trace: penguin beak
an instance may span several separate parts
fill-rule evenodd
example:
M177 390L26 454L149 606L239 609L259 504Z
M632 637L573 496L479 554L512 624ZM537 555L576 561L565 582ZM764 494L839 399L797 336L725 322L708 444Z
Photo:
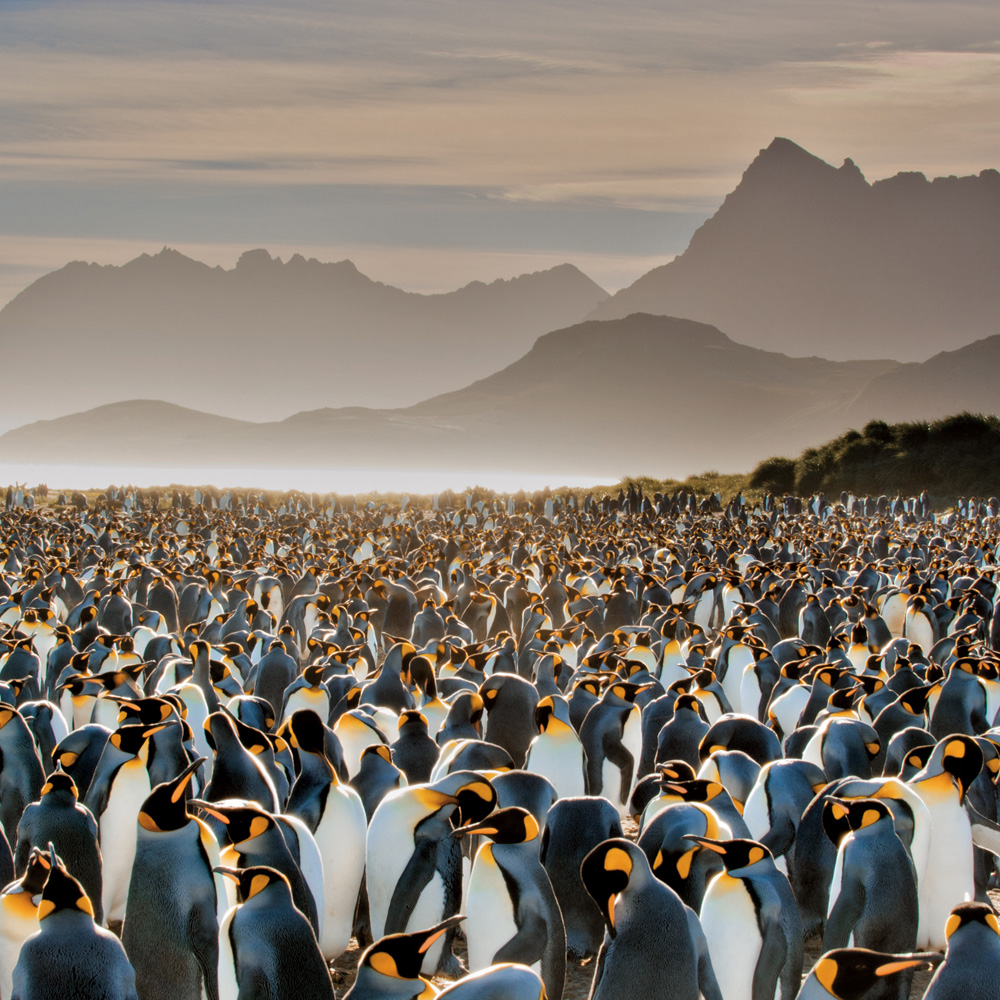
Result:
M470 836L478 834L483 834L488 836L497 834L499 830L493 825L485 821L481 823L474 823L454 829L451 834L452 837L457 837Z
M695 835L687 834L683 839L689 840L698 844L702 847L720 855L725 857L726 849L719 841Z

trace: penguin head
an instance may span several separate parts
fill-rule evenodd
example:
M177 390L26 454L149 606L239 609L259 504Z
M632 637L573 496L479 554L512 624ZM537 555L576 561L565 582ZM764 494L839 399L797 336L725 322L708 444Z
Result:
M535 841L539 835L538 823L530 812L520 807L509 807L498 810L479 822L459 827L453 831L453 836L469 836L479 834L484 835L496 844L517 844Z
M21 880L22 889L33 897L38 896L42 893L52 867L51 853L34 846L30 851L25 873Z
M40 796L44 797L50 795L65 797L70 796L74 799L78 799L78 790L76 784L71 776L63 771L56 769L47 779L41 790Z
M697 776L695 771L691 764L684 760L674 759L656 764L657 780L661 782L677 782L684 783L696 780Z
M38 908L38 918L40 922L60 911L73 911L87 914L93 921L94 911L91 901L77 880L66 871L60 860L56 857L49 872Z
M617 899L627 888L636 864L636 853L639 849L627 840L616 838L604 842L592 850L584 859L581 865L581 877L585 887L600 909L611 938L616 937L615 916L615 906Z
M409 732L416 732L421 731L429 735L429 722L426 716L421 711L413 709L409 709L401 712L398 719L397 728L400 733L407 726Z
M427 987L431 987L419 974L426 953L438 939L465 919L464 915L455 915L429 929L410 933L389 934L373 944L364 952L359 963L359 978L375 975L393 980L412 981L416 987L423 983ZM424 996L423 990L412 995Z
M118 725L139 723L149 725L167 721L178 714L174 704L165 698L154 697L135 700L117 699L119 706Z
M952 909L945 928L945 934L950 947L952 937L966 927L980 924L986 926L1000 937L1000 925L995 914L988 904L973 902L961 903Z
M141 758L144 763L148 756L148 742L151 737L174 723L167 723L154 726L136 725L128 725L120 726L109 738L109 743L118 750L132 758Z
M221 805L191 798L190 804L196 806L222 824L229 840L240 853L245 853L258 837L263 837L276 828L276 822L270 814L252 804L240 805Z
M259 865L242 868L235 868L221 865L213 868L213 872L219 873L233 881L237 887L240 902L247 903L261 892L271 886L279 883L283 884L290 897L291 890L286 876L275 869L268 866Z
M289 718L286 734L288 741L294 749L322 756L326 756L326 729L319 715L311 709L298 709Z
M686 834L683 839L692 841L722 857L727 873L731 874L742 871L767 859L773 859L770 850L758 842L747 839L718 840L691 834Z
M861 948L845 948L830 951L821 956L811 974L828 993L839 1000L861 1000L873 986L882 980L908 970L931 965L941 960L941 955L932 953L900 954L883 953Z
M171 780L157 785L145 799L138 815L138 823L143 830L153 833L170 832L181 829L192 820L186 809L186 793L189 783L200 766L206 762L206 758L199 757Z
M962 735L952 735L944 739L936 746L926 767L912 779L912 783L942 791L952 787L958 792L959 802L963 801L970 786L982 770L984 758L983 753L975 739Z

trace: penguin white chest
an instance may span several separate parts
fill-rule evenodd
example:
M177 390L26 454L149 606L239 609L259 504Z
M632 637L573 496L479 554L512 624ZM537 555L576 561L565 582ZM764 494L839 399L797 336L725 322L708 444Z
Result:
M741 881L721 872L709 884L701 909L701 920L721 993L725 1000L752 1000L752 982L762 945L755 906Z
M105 922L123 919L132 869L136 852L138 813L150 790L148 773L144 764L136 759L125 763L115 776L106 808L100 819L100 838L103 863L103 902Z
M528 753L525 769L542 775L553 784L558 797L585 796L583 747L573 732L568 730L557 734L549 733L542 734L533 741Z
M493 965L495 953L516 935L518 930L514 917L512 904L502 872L492 855L492 845L484 844L477 853L469 883L466 902L469 967L470 971L478 971Z

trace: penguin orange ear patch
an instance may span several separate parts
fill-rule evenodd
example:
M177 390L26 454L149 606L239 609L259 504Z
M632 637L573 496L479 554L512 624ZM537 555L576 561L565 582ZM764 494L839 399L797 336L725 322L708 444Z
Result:
M389 977L399 979L400 977L396 963L392 956L385 952L377 952L369 957L368 963L376 972Z
M945 932L946 940L950 938L955 931L962 925L962 918L957 914L950 915L946 924Z
M611 848L605 856L604 863L604 869L607 871L622 871L627 875L631 873L633 865L632 861L627 852L619 848Z

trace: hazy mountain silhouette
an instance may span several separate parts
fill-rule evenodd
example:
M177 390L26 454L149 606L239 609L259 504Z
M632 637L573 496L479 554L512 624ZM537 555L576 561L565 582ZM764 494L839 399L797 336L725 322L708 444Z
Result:
M329 408L302 412L280 422L249 423L199 415L167 404L135 401L22 427L0 437L0 449L7 460L109 464L145 460L166 465L413 467L539 471L557 474L684 474L709 468L748 469L768 455L793 452L844 430L847 411L870 378L901 367L894 361L835 362L818 358L794 358L739 344L711 326L684 319L636 314L621 320L587 322L543 335L521 359L487 378L404 409Z
M261 249L244 253L233 270L211 267L166 248L155 256L145 254L120 267L75 262L36 281L0 311L0 345L9 377L0 404L0 426L21 423L27 416L47 413L80 409L112 399L154 397L193 407L258 420L274 419L297 408L333 405L402 406L489 373L521 356L540 334L580 320L608 294L571 264L490 284L475 282L448 294L425 295L407 292L364 277L351 262L325 263L295 255L285 263Z
M973 343L956 350L938 353L921 364L905 364L874 377L864 388L847 410L848 422L856 427L875 417L892 422L938 419L957 412L1000 413L1000 334Z
M922 173L904 173L870 184L849 158L837 169L786 139L776 138L749 166L735 190L693 236L685 252L597 306L591 318L620 318L636 311L689 317L716 325L741 342L793 354L815 353L832 358L891 356L919 361L945 346L958 346L997 332L1000 297L1000 172L990 169L976 176L927 179Z

